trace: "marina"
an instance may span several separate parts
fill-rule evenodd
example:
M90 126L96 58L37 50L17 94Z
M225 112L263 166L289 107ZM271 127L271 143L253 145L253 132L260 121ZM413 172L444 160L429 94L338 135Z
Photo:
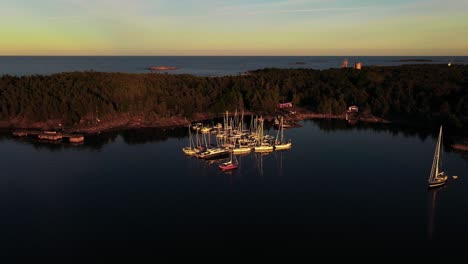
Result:
M238 168L232 164L232 156L248 154L252 152L265 153L289 149L293 146L291 140L284 141L284 133L283 118L281 115L277 131L276 137L264 133L264 125L265 119L261 116L250 116L250 126L244 122L244 114L243 110L239 115L236 109L234 115L230 116L227 110L223 118L223 123L218 123L212 127L199 122L188 126L189 134L189 146L181 148L185 155L207 160L225 158L231 155L231 159L229 163L223 163L224 166L219 167L224 171ZM195 139L192 137L195 132Z

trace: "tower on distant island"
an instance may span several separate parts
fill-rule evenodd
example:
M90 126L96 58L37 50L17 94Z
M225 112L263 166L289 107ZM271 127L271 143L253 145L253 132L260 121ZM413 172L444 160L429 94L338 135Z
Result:
M342 68L347 68L348 66L348 59L344 59L342 64L341 67Z

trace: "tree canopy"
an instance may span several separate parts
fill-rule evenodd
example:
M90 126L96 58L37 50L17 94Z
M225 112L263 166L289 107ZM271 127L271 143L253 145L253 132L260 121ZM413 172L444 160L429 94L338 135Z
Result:
M466 126L468 115L468 66L460 65L409 65L385 67L371 66L358 70L350 68L321 70L305 69L278 69L270 68L252 71L248 75L217 77L198 77L190 75L179 75L152 73L140 74L89 72L72 72L49 75L14 76L6 75L0 77L0 122L16 119L38 121L57 119L71 126L78 124L83 117L96 114L107 115L118 113L141 114L148 118L154 118L178 115L190 117L195 113L220 113L228 109L244 109L252 111L273 112L279 102L291 101L296 105L305 107L319 113L341 114L349 105L354 104L365 110L387 119L398 118L416 118L422 120L442 119L456 126Z

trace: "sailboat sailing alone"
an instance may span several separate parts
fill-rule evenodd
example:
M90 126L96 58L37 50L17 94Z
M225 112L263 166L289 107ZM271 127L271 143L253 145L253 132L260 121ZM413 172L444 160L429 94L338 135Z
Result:
M439 169L440 163L441 144L442 138L442 125L440 128L437 144L436 147L432 166L430 175L428 181L429 185L429 189L430 188L436 187L444 185L447 182L448 178L447 174Z

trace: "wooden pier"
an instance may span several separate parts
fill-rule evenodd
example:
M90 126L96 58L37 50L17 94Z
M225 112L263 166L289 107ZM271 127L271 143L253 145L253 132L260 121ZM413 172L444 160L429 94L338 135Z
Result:
M71 134L53 131L48 131L28 130L17 130L12 132L13 136L20 137L27 137L36 138L41 140L54 141L52 142L61 141L67 141L71 143L83 143L84 141L84 136L81 134Z

